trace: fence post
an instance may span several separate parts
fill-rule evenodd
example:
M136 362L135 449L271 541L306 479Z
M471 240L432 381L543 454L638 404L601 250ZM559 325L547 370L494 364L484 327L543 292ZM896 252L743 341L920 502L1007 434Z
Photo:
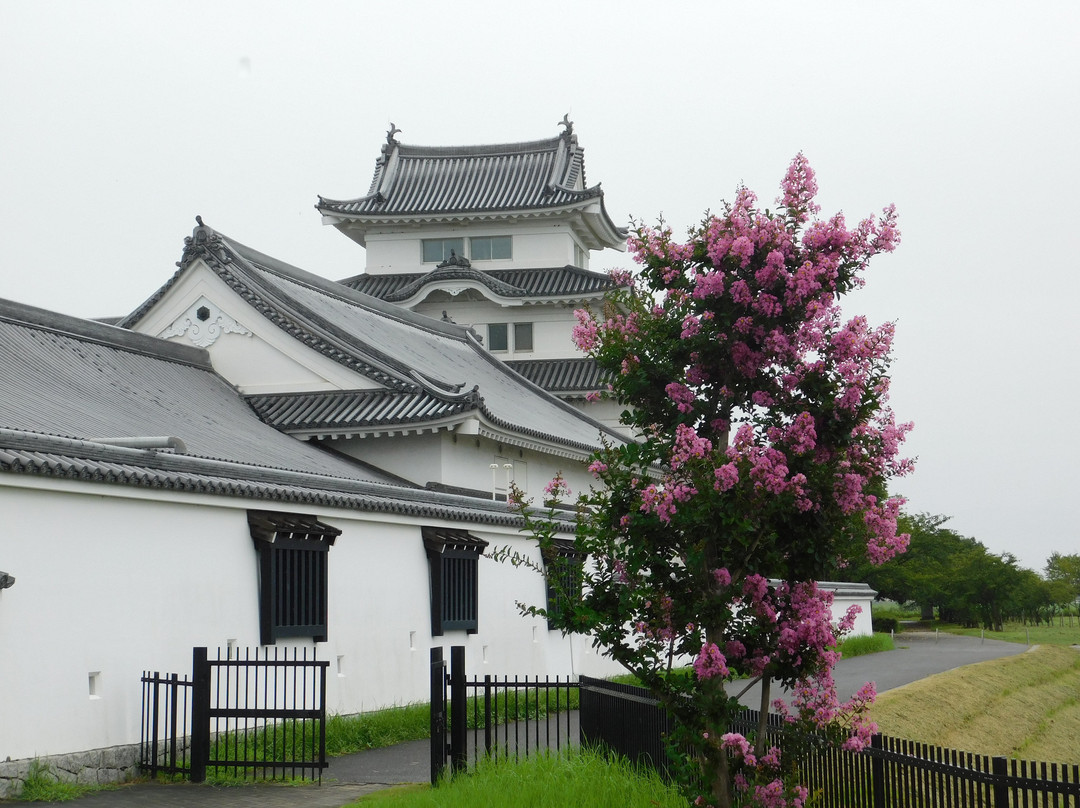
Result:
M430 652L430 702L431 706L430 723L430 773L431 785L436 786L445 769L447 754L446 729L446 673L442 647L431 647Z
M885 762L883 757L879 755L872 755L871 760L873 808L885 808ZM871 735L871 750L883 750L883 737L878 733Z
M1008 808L1009 804L1009 789L1006 781L1008 777L1007 758L999 756L992 758L993 785L994 803L995 808Z
M206 770L209 758L210 726L210 673L206 647L193 647L191 755L191 780L195 783L203 783L206 778Z
M492 692L491 685L491 675L485 675L484 680L484 705L485 727L485 754L490 755L492 750L492 737L493 725L491 696Z
M454 774L467 768L467 705L465 681L465 646L451 646L450 694L450 724L451 746L450 752L451 768Z

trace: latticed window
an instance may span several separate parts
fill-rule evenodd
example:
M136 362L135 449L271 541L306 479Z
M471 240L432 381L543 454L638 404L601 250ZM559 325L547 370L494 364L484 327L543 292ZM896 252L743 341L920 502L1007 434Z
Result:
M260 644L272 644L283 637L311 637L316 643L327 639L328 589L328 552L341 531L308 515L261 511L248 511L250 532L259 555Z
M556 540L544 553L544 560L546 584L546 594L549 629L553 628L552 621L562 617L568 603L580 600L582 589L584 556L576 550L572 541Z
M431 618L432 636L438 636L449 630L463 630L475 634L478 628L478 560L488 543L461 530L423 527L421 533L429 560L431 591Z

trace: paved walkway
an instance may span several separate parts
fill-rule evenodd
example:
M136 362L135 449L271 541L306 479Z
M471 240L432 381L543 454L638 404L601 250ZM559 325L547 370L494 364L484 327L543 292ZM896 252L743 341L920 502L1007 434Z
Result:
M294 786L263 784L231 787L180 784L143 783L125 786L79 799L74 805L78 808L259 808L340 808L367 794L395 784L429 781L429 741L423 740L332 759L320 786ZM866 681L876 681L879 693L960 666L1020 653L1028 649L1023 645L942 634L907 632L896 637L897 650L844 660L836 667L835 678L842 698L855 691ZM755 692L744 696L744 703L757 707Z

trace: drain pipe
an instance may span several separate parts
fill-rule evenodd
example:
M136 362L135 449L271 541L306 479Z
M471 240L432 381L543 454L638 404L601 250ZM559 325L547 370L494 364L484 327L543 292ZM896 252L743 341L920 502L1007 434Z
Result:
M179 454L187 454L187 447L181 439L171 436L153 436L149 437L131 436L129 437L99 438L89 439L95 443L138 449L172 449Z

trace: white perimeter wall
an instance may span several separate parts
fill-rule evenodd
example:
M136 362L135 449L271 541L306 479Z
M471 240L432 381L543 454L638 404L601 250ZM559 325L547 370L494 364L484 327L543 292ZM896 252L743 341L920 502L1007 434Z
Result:
M245 501L216 497L131 498L131 490L99 484L57 483L17 477L18 484L42 482L52 490L8 486L8 476L0 480L0 509L6 520L0 539L0 558L17 583L0 594L0 756L18 759L138 742L140 717L140 678L144 670L190 674L192 647L253 647L259 644L257 556L248 530ZM429 647L464 644L470 674L609 674L619 669L590 650L588 640L548 631L542 619L521 617L515 601L544 605L544 584L538 574L481 558L479 564L479 632L431 637L428 565L417 522L391 515L380 517L333 509L289 508L311 514L344 530L329 553L329 641L317 645L318 658L330 661L327 709L344 714L427 699ZM489 530L470 530L495 546L509 545L540 558L536 546L513 531ZM280 646L314 645L283 640Z

